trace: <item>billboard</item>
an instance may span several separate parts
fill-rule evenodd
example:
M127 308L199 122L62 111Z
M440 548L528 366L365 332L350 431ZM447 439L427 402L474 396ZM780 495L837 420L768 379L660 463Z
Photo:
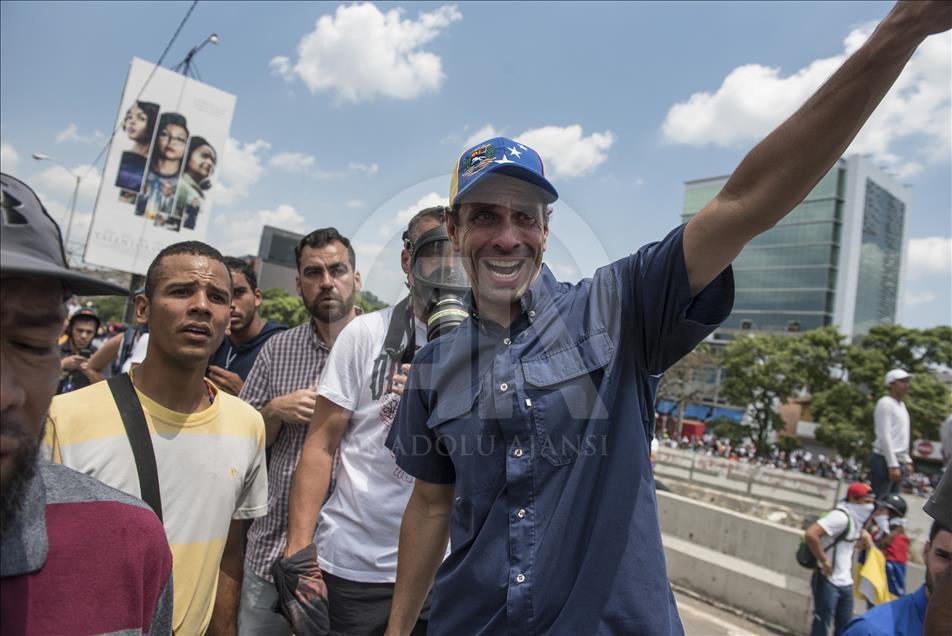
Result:
M84 256L85 262L143 275L155 255L169 244L186 240L204 240L216 189L216 171L227 139L236 101L235 96L188 77L134 57L126 81L98 195Z

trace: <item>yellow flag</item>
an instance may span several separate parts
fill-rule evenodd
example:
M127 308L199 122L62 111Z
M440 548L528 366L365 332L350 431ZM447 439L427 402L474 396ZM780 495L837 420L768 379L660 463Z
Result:
M867 549L865 562L860 566L854 587L854 593L855 597L868 600L871 604L878 605L898 598L890 592L886 575L886 559L881 550L874 546Z

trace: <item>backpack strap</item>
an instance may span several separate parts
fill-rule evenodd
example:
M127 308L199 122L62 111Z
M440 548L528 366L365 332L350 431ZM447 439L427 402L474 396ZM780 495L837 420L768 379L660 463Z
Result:
M843 540L853 527L853 521L852 516L849 511L839 506L833 509L839 511L846 515L847 519L847 526L841 533L840 532L828 548L832 550L832 561L831 568L835 570L837 552L836 549L836 545Z
M159 483L155 456L150 434L143 410L129 374L121 374L110 378L107 382L119 411L133 454L137 470L142 500L151 507L160 520L163 520Z
M411 362L416 351L415 340L416 331L413 312L410 303L409 295L394 307L384 344L384 349L392 359L402 364Z

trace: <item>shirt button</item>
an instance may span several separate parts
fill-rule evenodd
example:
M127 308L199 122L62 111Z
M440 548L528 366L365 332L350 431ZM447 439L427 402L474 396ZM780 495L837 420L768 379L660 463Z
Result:
M519 509L517 513L518 518L522 519L523 517L524 519L527 513L525 509Z
M508 384L506 383L502 383L499 387L502 392L506 392L508 389Z
M518 583L522 583L524 582L526 578L524 574L521 573L516 576L516 582Z
M513 451L513 455L518 458L518 457L522 457L523 453L523 451L521 448L517 448Z
M505 345L510 345L511 343L511 339L507 337L503 341Z

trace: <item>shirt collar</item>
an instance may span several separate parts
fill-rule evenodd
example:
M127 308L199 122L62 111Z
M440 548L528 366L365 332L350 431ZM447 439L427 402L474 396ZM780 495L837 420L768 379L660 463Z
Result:
M26 487L23 504L13 525L4 531L0 545L0 576L8 577L31 573L40 570L46 562L49 548L45 514L46 510L45 484L42 479L38 462L35 474Z
M553 302L559 284L547 265L543 263L537 276L520 300L520 308L530 323L534 321L535 317L548 307ZM473 319L478 320L479 318L474 296L471 288L464 297L464 304Z

